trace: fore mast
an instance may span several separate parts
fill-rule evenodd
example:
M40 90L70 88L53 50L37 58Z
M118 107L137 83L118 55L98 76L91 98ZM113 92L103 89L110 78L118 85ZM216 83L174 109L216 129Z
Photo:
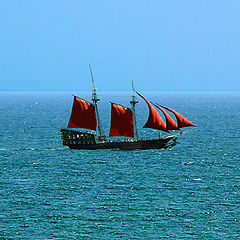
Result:
M101 125L99 115L98 109L97 105L100 100L99 98L98 100L96 93L96 89L94 83L93 73L92 72L91 65L89 64L90 71L91 75L92 83L92 100L95 108L97 123L98 135L99 133L98 139L100 140L104 140L104 137L102 133Z
M133 117L134 133L134 137L137 141L138 139L138 134L136 121L135 106L138 102L135 100L135 94L134 94L135 92L133 82L132 80L132 91L133 89L132 100L130 102L132 110Z

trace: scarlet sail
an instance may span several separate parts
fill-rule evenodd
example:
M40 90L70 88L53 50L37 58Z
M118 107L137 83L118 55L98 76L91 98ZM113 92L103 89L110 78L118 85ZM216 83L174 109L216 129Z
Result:
M111 106L111 124L109 136L111 137L113 136L117 136L134 137L133 128L133 118L132 111L128 108L121 105L116 104L112 103Z
M74 100L72 110L71 116L69 121L68 128L83 128L92 130L96 130L96 124L97 126L95 109L93 105L94 104L92 104L88 102L83 99L74 96Z
M144 99L144 100L147 104L149 108L149 116L147 122L144 126L143 128L149 128L161 130L167 132L169 132L170 131L166 129L166 125L157 111L141 94L137 92L137 93L140 97Z
M178 130L180 129L173 119L172 119L170 115L160 107L154 104L153 105L163 112L164 115L166 119L166 129L169 130Z
M180 128L194 126L196 125L194 124L180 114L173 110L167 107L161 106L160 104L160 106L173 113L175 116L177 120L178 126Z

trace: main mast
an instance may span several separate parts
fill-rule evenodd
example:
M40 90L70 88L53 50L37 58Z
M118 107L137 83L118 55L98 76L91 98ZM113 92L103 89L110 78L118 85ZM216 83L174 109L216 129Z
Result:
M138 102L135 100L135 94L134 94L135 92L133 84L133 80L132 83L132 91L133 89L132 100L130 102L132 110L133 117L134 131L134 135L136 140L138 140L138 134L136 121L135 106Z
M91 75L92 83L92 101L93 101L96 113L97 123L98 127L99 137L102 137L103 135L102 133L100 121L98 109L97 105L100 100L99 98L98 100L96 93L96 89L94 83L93 73L92 72L91 65L89 64L90 71Z

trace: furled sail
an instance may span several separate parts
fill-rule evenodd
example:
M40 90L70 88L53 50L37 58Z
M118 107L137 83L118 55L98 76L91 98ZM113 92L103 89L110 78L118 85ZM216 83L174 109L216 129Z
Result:
M161 130L167 132L169 132L170 131L166 129L166 125L157 111L140 93L136 92L140 97L144 99L144 100L147 104L149 108L149 116L147 121L143 128L149 128Z
M96 130L96 126L97 124L96 119L96 115L94 106L90 103L82 99L75 96L74 95L74 99L71 116L69 121L68 128L83 128L92 130Z
M164 108L169 111L173 113L175 116L177 120L178 126L180 128L194 126L196 125L194 124L187 119L177 112L167 107L159 105L160 107Z
M164 115L166 120L166 129L169 130L178 130L180 129L173 119L172 119L170 115L159 106L155 104L153 104L153 105L163 112Z
M111 103L111 124L109 136L111 137L113 136L117 136L134 137L133 128L133 118L132 111L128 108L118 104Z

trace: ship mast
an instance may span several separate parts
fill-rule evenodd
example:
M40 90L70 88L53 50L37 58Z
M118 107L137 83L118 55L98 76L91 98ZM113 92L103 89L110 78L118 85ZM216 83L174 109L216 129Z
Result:
M132 91L133 89L132 100L130 102L132 110L133 117L134 131L134 135L136 140L138 140L138 134L136 121L135 106L138 102L135 100L135 94L134 94L135 92L133 82L132 80Z
M99 98L98 100L96 93L96 89L94 83L93 73L92 72L91 65L89 64L90 71L91 75L92 83L92 101L93 101L96 113L97 122L98 128L99 137L102 137L103 136L102 133L100 121L98 109L97 105L100 100Z

